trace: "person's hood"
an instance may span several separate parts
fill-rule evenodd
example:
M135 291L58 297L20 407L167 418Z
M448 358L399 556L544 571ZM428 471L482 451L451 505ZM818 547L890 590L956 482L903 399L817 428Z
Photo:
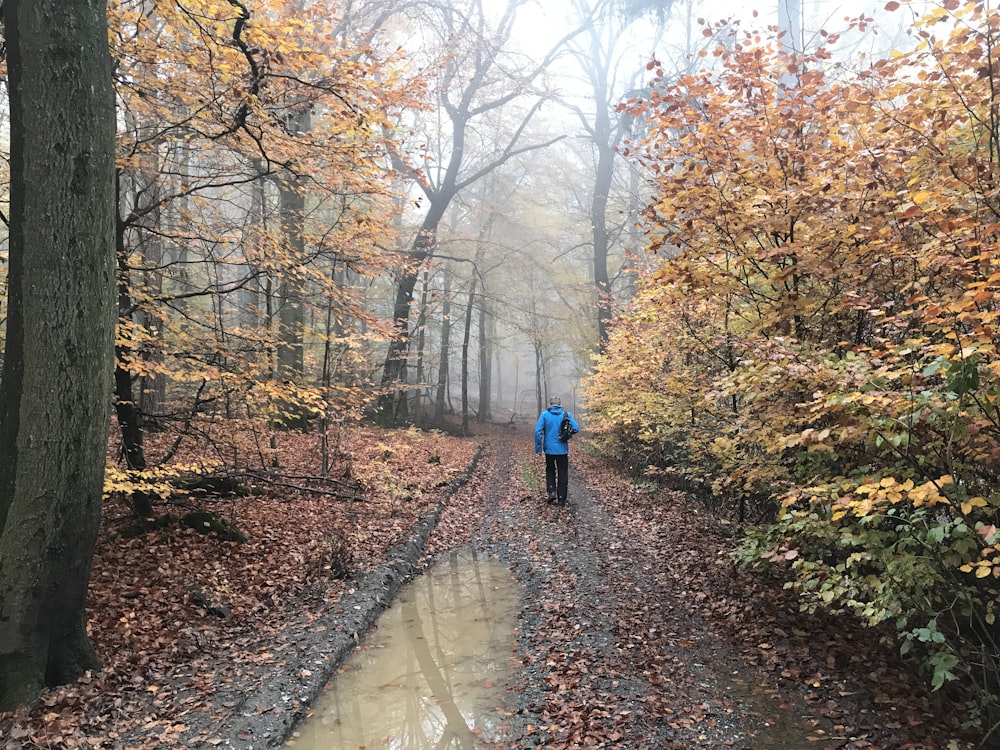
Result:
M563 411L563 407L557 404L553 404L548 406L548 411L557 414Z

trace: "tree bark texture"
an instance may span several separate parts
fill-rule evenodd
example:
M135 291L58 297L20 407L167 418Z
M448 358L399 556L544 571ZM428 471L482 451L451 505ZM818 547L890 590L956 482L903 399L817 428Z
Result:
M614 147L601 141L595 144L599 154L591 205L591 220L594 264L594 278L597 295L597 316L599 345L602 351L607 342L613 314L612 291L608 268L609 240L607 226L607 210L610 191L613 181L615 152ZM607 114L602 112L598 118L599 122L607 119Z
M99 523L111 400L115 307L114 218L114 109L105 0L5 0L2 10L9 74L11 121L11 163L9 312L3 370L0 380L0 711L33 700L43 686L64 683L99 664L85 629L85 599Z
M469 354L473 311L476 300L476 292L477 276L473 274L470 284L470 289L466 309L461 360L461 388L462 410L462 435L469 435Z
M435 423L443 424L446 407L446 392L449 375L450 365L451 310L451 279L450 272L446 269L442 296L441 327L441 348L439 357L438 378L435 402Z
M125 364L133 353L125 337L119 337L115 347L114 406L122 442L122 455L130 472L141 472L146 470L147 466L144 450L144 420L139 401L136 397L132 375ZM116 219L115 232L115 252L118 275L117 282L117 298L119 323L126 326L132 322L135 306L129 282L129 270L125 261L127 254L125 239L125 223ZM148 492L134 491L129 499L133 512L137 518L150 518L154 515L153 498Z
M492 381L493 341L487 329L492 327L494 320L491 314L491 307L488 303L485 290L481 296L478 323L479 361L479 405L477 421L485 423L492 420Z
M298 381L304 372L304 359L305 301L306 293L304 281L296 276L294 271L288 271L281 283L278 294L280 298L279 317L279 343L277 355L277 370L279 379ZM291 190L284 190L281 195L282 218L288 241L297 257L301 258L304 252L304 243L301 224L305 209L305 196Z
M400 396L398 386L404 385L411 338L410 319L413 298L422 265L433 253L436 245L438 228L447 207L454 195L454 190L440 192L432 198L430 208L408 253L410 264L402 270L397 286L393 311L393 317L396 335L389 343L383 369L381 384L383 392L379 400L379 410L383 420L392 423L397 419L396 404L400 405L405 412L406 400Z

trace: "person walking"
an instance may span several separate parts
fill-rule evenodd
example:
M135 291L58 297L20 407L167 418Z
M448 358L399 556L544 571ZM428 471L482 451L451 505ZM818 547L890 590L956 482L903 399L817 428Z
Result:
M571 433L576 434L579 430L579 426L572 414L562 409L560 397L554 396L549 399L549 407L539 415L536 425L534 442L536 454L545 453L547 502L565 505L567 501L568 485L568 459L569 447L568 436L561 440L560 429L565 414L568 418Z

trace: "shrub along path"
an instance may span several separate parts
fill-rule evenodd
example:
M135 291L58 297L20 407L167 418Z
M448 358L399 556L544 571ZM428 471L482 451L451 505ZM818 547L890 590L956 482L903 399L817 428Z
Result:
M510 563L527 588L519 641L523 663L517 706L504 747L739 748L762 750L782 748L925 749L974 746L969 736L961 738L951 710L911 675L876 634L846 618L803 614L777 578L765 580L733 567L726 552L735 544L735 528L702 513L679 493L643 491L585 455L576 444L571 459L570 508L556 508L541 501L544 466L524 438L499 445L488 513L478 533L479 543Z
M504 735L485 745L500 748L613 748L662 750L686 748L941 750L974 746L953 723L954 712L923 687L873 634L840 617L803 615L778 581L743 574L726 561L735 536L734 528L699 512L677 493L642 491L583 453L580 438L573 444L569 508L549 507L542 498L543 462L531 452L530 435L501 432L471 440L372 433L352 440L358 455L379 456L376 474L394 478L353 508L307 492L243 501L236 519L252 540L246 545L210 543L188 531L167 530L131 544L108 534L96 563L92 597L94 635L107 663L103 672L46 694L34 709L0 716L2 748L270 748L279 746L344 657L409 575L441 554L471 544L506 561L524 586L525 598L518 638L519 670L508 694ZM353 577L346 581L329 578L331 557L339 538L351 540Z

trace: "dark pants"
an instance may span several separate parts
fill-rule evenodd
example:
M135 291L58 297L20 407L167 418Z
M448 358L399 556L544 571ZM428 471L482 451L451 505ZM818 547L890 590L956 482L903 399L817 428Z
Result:
M568 487L568 454L545 454L547 496L551 498L554 494L560 503L566 503Z

